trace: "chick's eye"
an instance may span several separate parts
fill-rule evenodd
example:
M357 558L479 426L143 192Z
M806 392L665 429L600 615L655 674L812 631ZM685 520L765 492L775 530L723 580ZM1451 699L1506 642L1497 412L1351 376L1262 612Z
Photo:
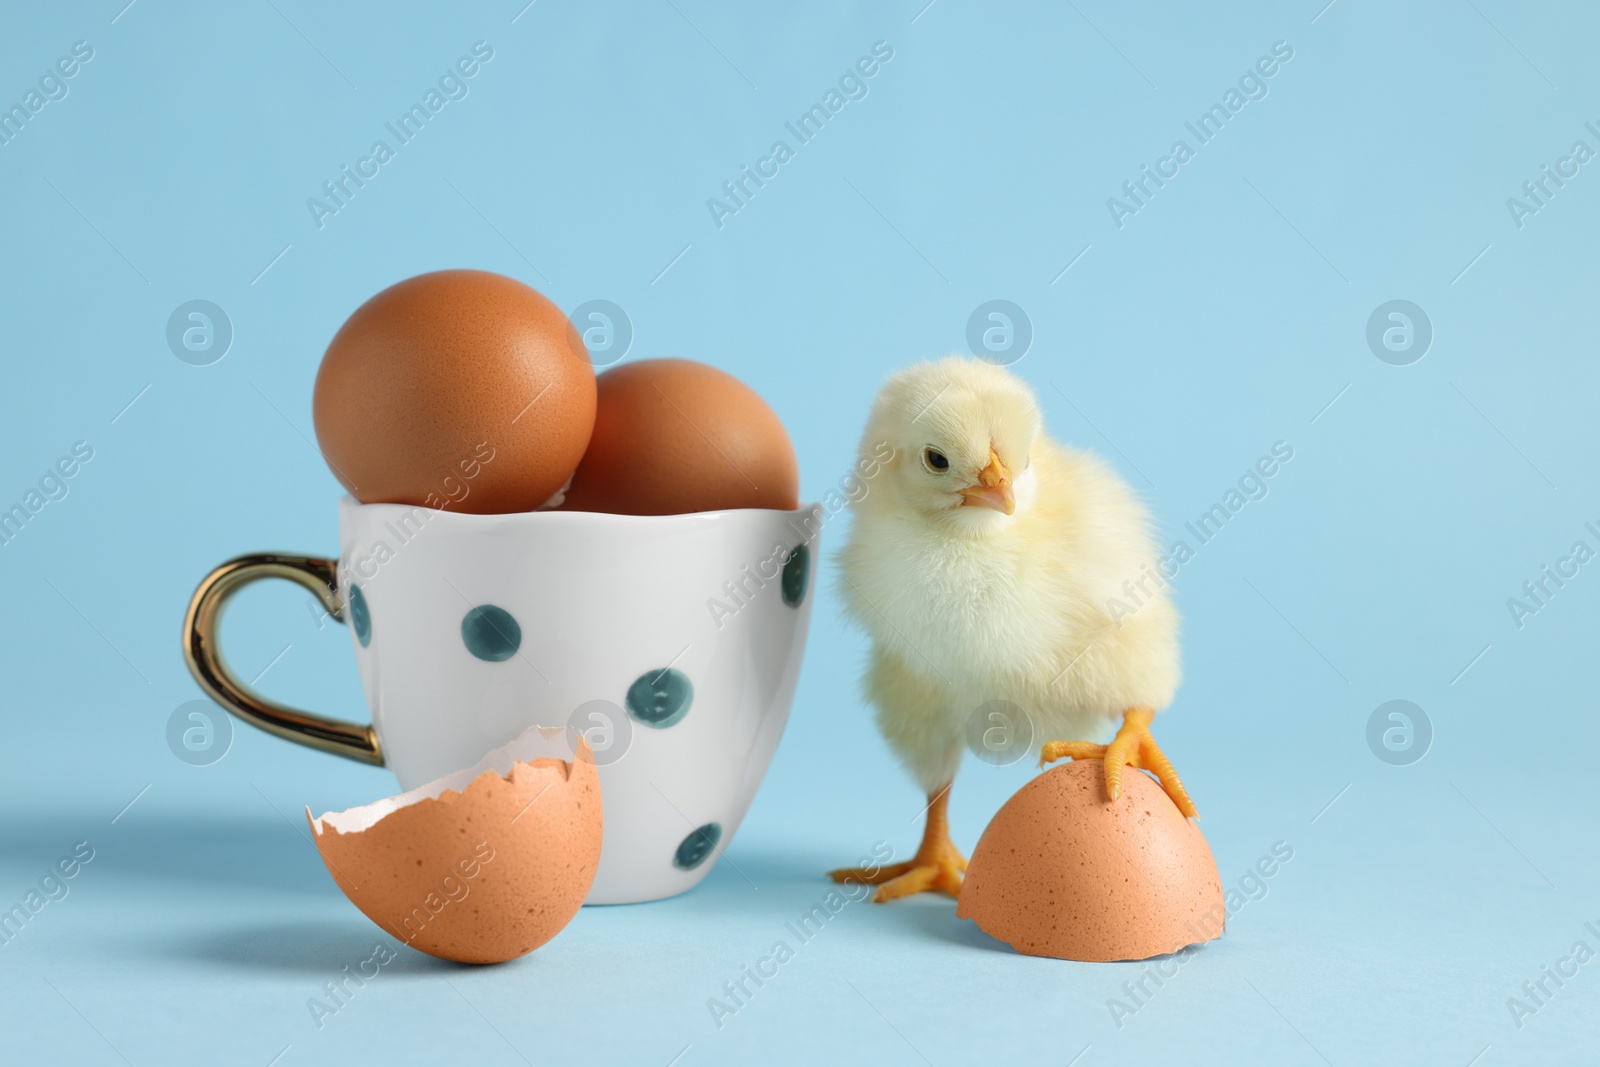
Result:
M947 457L941 452L931 447L924 450L924 457L929 468L935 471L944 471L950 466Z

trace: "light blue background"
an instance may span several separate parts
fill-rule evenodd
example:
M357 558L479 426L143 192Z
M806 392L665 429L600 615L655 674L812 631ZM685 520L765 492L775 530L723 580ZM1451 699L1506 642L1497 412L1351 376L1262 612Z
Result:
M433 1063L1053 1062L1536 1063L1592 1057L1600 1010L1600 962L1591 962L1519 1030L1505 1003L1600 921L1594 802L1596 563L1518 629L1505 603L1600 519L1594 456L1596 163L1518 229L1505 202L1600 120L1593 10L1502 1L1184 5L831 4L769 13L687 0L596 6L549 0L451 6L450 14L281 0L10 5L0 16L0 103L10 104L79 39L95 57L0 155L4 388L0 388L0 502L8 506L79 439L95 457L0 555L5 780L0 903L12 904L79 839L97 856L0 954L0 1043L9 1062L266 1064ZM381 934L346 902L295 825L302 805L333 810L392 792L392 778L239 728L223 761L198 769L173 758L163 732L174 707L199 695L178 655L183 606L210 565L246 550L334 551L337 486L309 441L311 381L325 344L359 302L401 277L457 265L500 271L534 284L567 309L600 297L625 307L637 331L630 357L689 356L733 371L765 395L789 426L813 500L845 475L874 389L897 366L963 348L968 314L993 297L1022 305L1036 336L1016 370L1036 386L1053 435L1111 458L1175 536L1279 439L1294 458L1180 575L1187 681L1156 732L1196 798L1225 883L1284 840L1295 855L1214 942L1119 1028L1107 1004L1141 968L1024 958L987 939L941 898L846 909L720 1030L705 1005L827 892L821 873L885 841L908 854L923 802L876 735L855 683L864 648L828 586L845 519L827 529L809 654L786 738L744 828L703 886L671 902L586 911L558 938L523 961L463 969L406 950L319 1031L305 1004L343 966L366 958ZM286 588L250 590L229 618L230 657L280 699L349 714L362 705L347 638ZM896 53L856 101L721 230L704 204L881 39ZM479 39L495 59L320 231L304 204ZM1145 208L1118 230L1105 202L1281 39L1295 57ZM168 314L195 297L226 308L236 334L226 358L205 368L179 362L163 339ZM1425 359L1402 368L1379 361L1364 342L1372 309L1399 297L1423 306L1436 332ZM1032 769L967 763L953 795L954 837L965 850ZM1389 767L1367 749L1368 715L1396 697L1425 708L1436 737L1420 763Z

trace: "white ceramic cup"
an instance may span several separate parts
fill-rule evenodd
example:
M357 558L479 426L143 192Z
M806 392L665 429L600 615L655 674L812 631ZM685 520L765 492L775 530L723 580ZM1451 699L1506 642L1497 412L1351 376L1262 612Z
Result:
M724 511L650 517L558 511L482 516L391 504L362 505L346 497L340 507L341 549L338 561L283 555L245 556L220 566L196 589L186 626L185 655L202 688L237 716L287 739L390 768L406 791L469 765L531 726L576 726L589 738L599 768L605 827L601 861L587 903L639 902L678 894L700 882L737 829L775 752L793 699L810 614L821 509ZM286 707L252 691L229 671L215 640L226 600L243 584L261 577L286 577L316 592L331 614L348 622L372 725L345 723Z

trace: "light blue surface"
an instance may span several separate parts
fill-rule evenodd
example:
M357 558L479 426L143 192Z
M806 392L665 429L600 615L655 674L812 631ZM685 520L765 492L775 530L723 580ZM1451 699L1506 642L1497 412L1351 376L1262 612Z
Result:
M765 12L688 0L608 6L514 0L431 14L290 0L221 5L100 0L86 5L11 5L0 17L0 104L11 103L81 39L94 55L0 152L4 388L0 390L0 504L10 506L80 440L94 455L0 552L5 774L0 903L14 903L81 840L95 855L0 953L0 1044L5 1062L176 1064L921 1062L1538 1064L1589 1059L1600 1018L1600 962L1589 962L1519 1027L1506 1002L1600 928L1594 658L1600 564L1588 564L1519 628L1506 602L1600 525L1594 440L1597 165L1589 162L1519 228L1506 202L1580 140L1600 150L1594 10L1493 0L1429 4L1032 5L1023 10L951 0ZM845 477L871 395L894 367L965 347L969 313L992 298L1025 308L1035 337L1016 369L1037 387L1052 434L1112 459L1175 539L1279 440L1294 457L1179 573L1187 681L1157 734L1196 798L1224 880L1234 885L1280 840L1295 854L1212 943L1119 1024L1109 1003L1142 968L1027 959L987 939L942 899L846 908L805 944L784 927L827 894L820 873L886 843L907 854L923 802L874 732L854 680L865 649L828 586L844 520L824 531L812 640L787 736L745 825L702 887L667 903L589 910L530 958L490 969L459 969L405 949L319 1029L306 1005L329 978L369 957L382 935L342 898L297 826L301 806L335 810L392 792L388 775L290 746L241 725L221 762L191 767L167 748L168 717L198 693L179 660L179 625L190 590L212 564L246 550L334 551L336 484L309 442L312 377L327 339L360 301L402 276L454 265L501 271L534 284L567 309L601 298L625 307L635 334L629 358L682 355L732 370L769 399L793 434L810 500ZM225 635L234 662L280 699L347 714L362 706L347 637L287 586L244 594ZM480 40L494 58L320 230L305 204ZM705 204L881 40L894 58L721 229ZM970 850L993 811L1033 772L968 761L953 793L954 839ZM1424 708L1435 735L1421 762L1392 767L1368 750L1368 716L1392 698ZM1425 359L1395 367L1367 347L1368 316L1395 298L1420 304L1435 330ZM224 308L234 333L225 359L194 367L167 347L168 315L195 298ZM1294 55L1207 145L1184 130L1280 40ZM1182 137L1195 155L1119 229L1105 202ZM782 939L795 955L719 1029L706 1004Z

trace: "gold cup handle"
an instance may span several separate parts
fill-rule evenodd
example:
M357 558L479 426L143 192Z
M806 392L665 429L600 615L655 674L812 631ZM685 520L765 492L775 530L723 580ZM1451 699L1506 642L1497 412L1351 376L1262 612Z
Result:
M256 692L233 673L220 651L218 632L224 609L234 593L247 584L261 578L281 578L296 582L316 595L332 618L342 622L345 616L339 595L336 560L285 554L256 554L237 557L217 567L198 585L187 610L184 632L184 657L193 676L211 698L242 720L286 740L369 764L382 766L384 759L376 732L370 725L340 721L291 708Z

